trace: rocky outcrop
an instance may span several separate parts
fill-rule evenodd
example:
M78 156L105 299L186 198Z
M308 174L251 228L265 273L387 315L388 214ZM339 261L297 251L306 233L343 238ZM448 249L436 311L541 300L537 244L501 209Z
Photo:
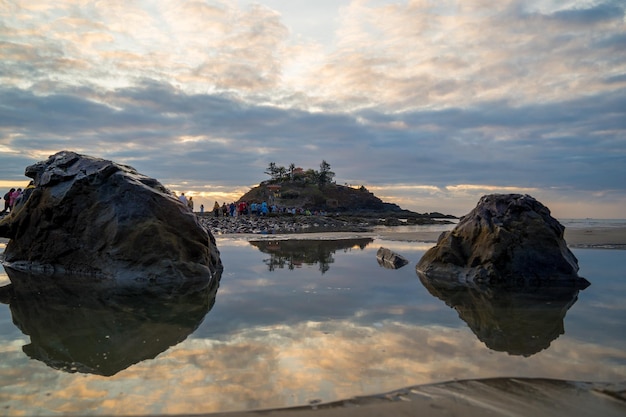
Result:
M401 255L394 252L387 248L380 247L376 254L379 265L384 267L388 269L398 269L408 264L408 260Z
M444 278L458 283L491 284L503 283L508 285L552 282L562 280L585 280L577 275L578 261L568 248L563 237L564 227L550 215L549 209L530 196L515 194L495 194L482 197L476 207L467 215L463 217L454 229L441 235L436 246L428 250L420 260L416 267L418 273L439 279Z
M264 181L240 197L238 201L244 201L249 203L266 201L271 204L275 204L279 207L308 209L313 212L318 210L327 211L334 214L338 213L366 217L394 219L401 218L412 224L428 224L449 223L438 219L456 219L455 216L438 213L418 213L403 209L395 203L384 202L363 186L358 188L330 183L320 187L316 184L303 182L299 180L290 181L285 179L278 181Z
M0 236L11 238L4 252L4 264L9 267L32 272L62 274L88 276L123 286L136 286L149 289L201 284L219 280L222 266L214 237L198 221L195 215L158 181L141 174L131 167L63 150L43 161L26 168L25 175L33 180L20 204L7 216L0 221Z

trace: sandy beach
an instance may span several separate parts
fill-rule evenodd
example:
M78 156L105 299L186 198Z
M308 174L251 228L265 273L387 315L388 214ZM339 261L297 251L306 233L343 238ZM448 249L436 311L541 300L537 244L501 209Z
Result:
M425 416L429 417L448 416L487 417L494 416L518 416L549 417L560 415L593 417L598 416L623 416L626 411L626 399L624 392L625 384L605 384L577 383L557 380L514 378L497 378L480 380L457 381L413 387L375 396L359 397L332 403L282 409L209 414L204 416L219 417L245 417L261 415L271 417L334 417Z

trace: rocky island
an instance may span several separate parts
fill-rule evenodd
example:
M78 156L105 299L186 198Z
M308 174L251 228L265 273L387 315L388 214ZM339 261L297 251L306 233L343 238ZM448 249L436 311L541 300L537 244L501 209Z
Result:
M452 223L456 216L437 212L420 213L404 209L396 204L383 201L363 186L356 187L336 184L332 179L334 175L330 170L330 166L324 161L320 166L321 171L305 170L291 166L289 171L272 163L266 172L273 177L269 180L263 181L240 197L235 203L235 211L224 206L215 212L198 213L202 223L216 234L249 233L258 234L329 232L362 232L371 231L374 226L426 225ZM264 212L254 207L262 205L268 209ZM238 209L242 203L246 211Z

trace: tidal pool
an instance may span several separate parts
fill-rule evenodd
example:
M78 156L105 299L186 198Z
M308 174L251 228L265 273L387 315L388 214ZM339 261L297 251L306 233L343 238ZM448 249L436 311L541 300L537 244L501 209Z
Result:
M479 300L471 294L443 294L425 287L415 272L415 264L430 244L363 238L340 240L247 240L218 238L224 270L219 289L187 297L173 297L169 300L105 298L97 295L64 294L67 303L52 302L43 295L16 300L3 291L0 307L0 415L128 415L202 413L306 405L390 391L407 386L457 380L505 377L524 377L597 382L626 381L626 252L618 250L573 249L580 266L580 274L592 283L585 290L558 292L547 297L529 293L520 298L501 293ZM376 252L382 245L410 259L410 264L396 271L378 265ZM0 274L1 284L8 284L7 274Z

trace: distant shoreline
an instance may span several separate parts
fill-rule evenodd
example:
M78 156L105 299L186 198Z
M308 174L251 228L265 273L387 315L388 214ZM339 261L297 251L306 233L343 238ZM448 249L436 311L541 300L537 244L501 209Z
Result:
M255 240L271 238L276 239L342 239L366 237L392 241L435 243L442 232L429 230L419 231L403 231L401 226L392 226L379 230L369 231L356 228L353 232L349 230L337 231L313 231L290 233L218 233L212 232L217 239L230 239ZM617 249L626 250L626 227L588 227L584 228L566 228L564 235L565 240L569 248ZM0 237L0 250L3 250L9 239Z

